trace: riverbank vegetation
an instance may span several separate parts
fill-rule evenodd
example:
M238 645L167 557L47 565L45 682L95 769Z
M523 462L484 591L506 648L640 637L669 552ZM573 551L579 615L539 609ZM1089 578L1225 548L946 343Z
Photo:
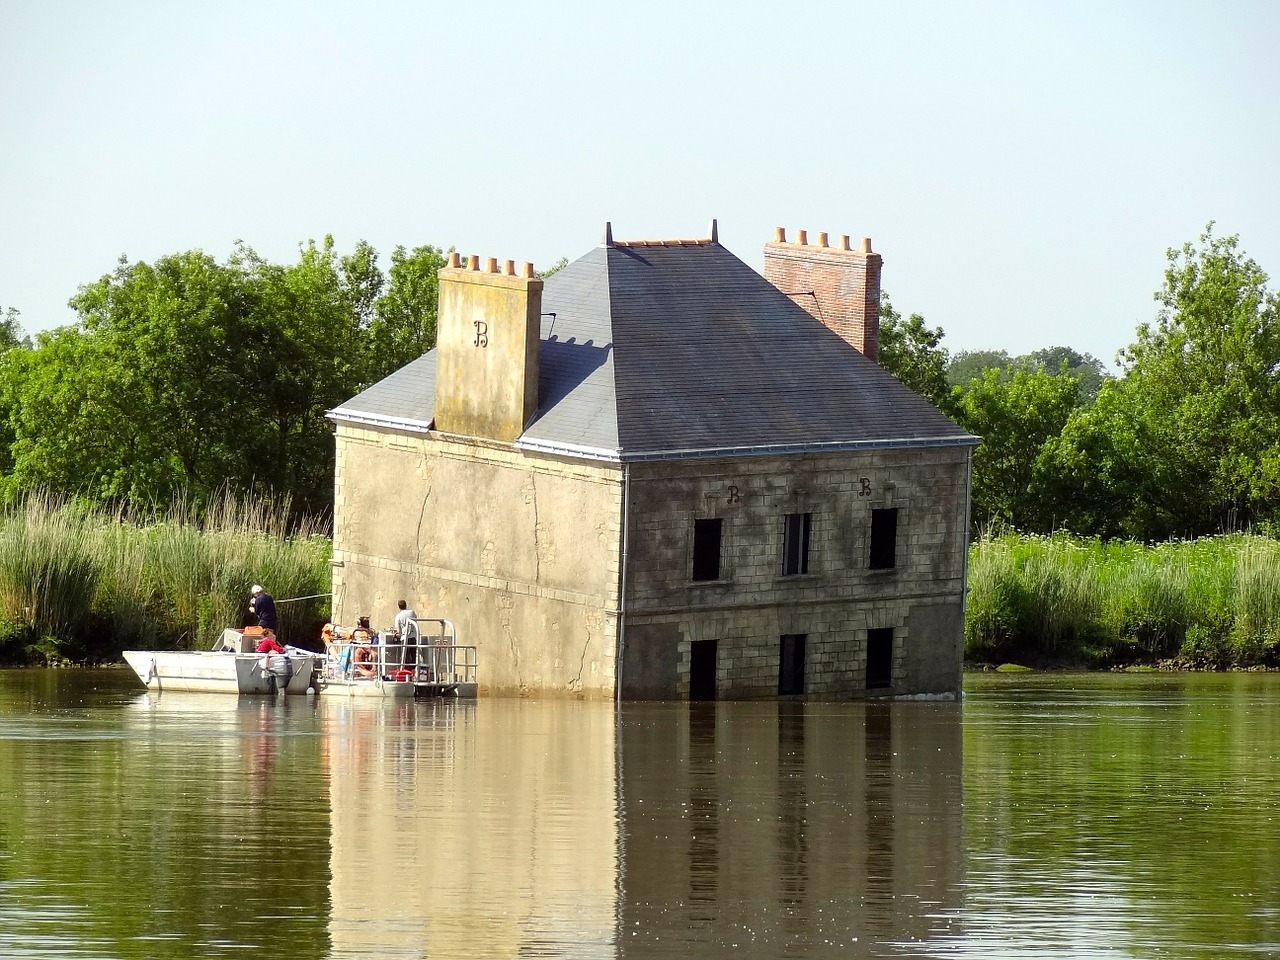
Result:
M1280 541L1259 535L1237 534L1147 545L1131 541L1078 540L1063 534L1039 537L1011 534L981 536L971 548L966 615L966 660L973 662L1102 668L1130 664L1156 664L1199 669L1280 666Z
M144 521L43 493L26 496L0 514L0 663L116 660L121 650L134 647L203 649L211 647L224 627L245 624L249 586L259 581L279 600L302 596L315 598L280 606L280 636L288 643L312 644L328 609L330 543L313 524L298 521L285 502L253 502L224 495L196 509L181 501L157 518L150 511Z

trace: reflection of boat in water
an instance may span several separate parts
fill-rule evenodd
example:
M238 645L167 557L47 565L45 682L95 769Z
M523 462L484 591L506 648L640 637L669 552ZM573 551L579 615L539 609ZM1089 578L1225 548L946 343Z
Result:
M287 646L283 654L262 654L255 652L255 645L261 638L245 631L226 629L212 651L124 651L124 657L146 687L157 691L208 692L236 694L305 694L313 685L318 663L324 657L311 651Z
M454 624L446 619L421 618L414 621L418 626L417 637L405 643L391 631L374 632L364 625L353 628L327 624L323 640L327 650L319 677L320 688L327 694L397 698L448 696L474 697L476 693L476 647L458 646Z

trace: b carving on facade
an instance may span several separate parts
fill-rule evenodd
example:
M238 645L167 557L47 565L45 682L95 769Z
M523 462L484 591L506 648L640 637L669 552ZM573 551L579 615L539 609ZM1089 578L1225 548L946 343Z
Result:
M477 320L472 323L476 329L476 338L473 346L484 348L488 346L488 331L487 322L482 320Z

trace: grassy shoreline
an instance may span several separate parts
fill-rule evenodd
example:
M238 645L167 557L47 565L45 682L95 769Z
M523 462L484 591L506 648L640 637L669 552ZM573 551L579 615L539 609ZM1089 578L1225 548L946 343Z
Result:
M262 582L277 599L329 593L331 544L315 525L288 528L288 504L258 504L227 497L200 514L179 504L158 520L140 521L48 496L34 495L0 513L0 663L112 662L126 648L208 649L224 627L244 624L250 585ZM327 597L282 606L280 635L288 642L313 642L330 607Z
M38 494L0 512L0 664L114 661L126 647L207 649L224 627L244 623L249 585L261 581L278 600L329 593L332 544L317 523L289 527L289 506L225 498L199 514L179 503L159 519L138 520ZM1096 669L1148 666L1178 669L1260 669L1280 667L1280 540L1248 533L1157 544L1009 534L981 536L970 548L964 658L969 669L998 664ZM312 644L331 604L323 597L282 606L280 634L288 642Z
M969 663L1012 663L1096 668L1148 665L1185 669L1265 668L1280 665L1280 540L1244 533L1149 545L1132 542L1007 535L983 536L971 546L964 655Z

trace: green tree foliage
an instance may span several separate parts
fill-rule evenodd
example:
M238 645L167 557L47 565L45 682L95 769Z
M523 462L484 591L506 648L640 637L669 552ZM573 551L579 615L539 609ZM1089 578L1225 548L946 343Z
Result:
M1088 353L1081 353L1069 347L1055 346L1034 351L1017 358L1012 364L1026 369L1043 371L1052 375L1065 375L1073 377L1079 385L1081 397L1088 401L1096 397L1104 381L1109 378L1105 364Z
M912 314L905 321L899 312L894 309L887 293L881 296L878 360L881 366L914 391L937 406L945 409L949 394L949 389L945 374L948 361L948 351L940 345L944 334L941 328L929 328L920 314Z
M20 311L13 307L0 309L0 352L16 347L31 347L30 339L24 335L19 321Z
M966 388L955 388L952 401L953 414L961 425L984 440L974 453L971 518L980 529L997 523L1035 532L1049 531L1059 520L1054 502L1043 495L1051 481L1046 451L1080 403L1078 383L1072 378L1055 376L1043 371L1014 370L1010 375L992 367Z
M947 365L946 374L948 383L953 386L967 386L970 381L981 379L988 369L1003 371L1011 369L1014 365L1013 360L1007 352L1002 350L959 351Z
M1146 540L1193 536L1240 528L1258 521L1275 522L1280 514L1280 300L1267 289L1267 275L1239 249L1238 237L1215 238L1210 224L1196 245L1169 250L1164 288L1155 296L1161 307L1154 323L1141 325L1134 343L1121 354L1124 378L1103 388L1095 405L1070 422L1054 454L1060 476L1060 490L1075 502L1073 528L1110 535L1123 534Z
M371 382L381 379L432 349L436 341L438 284L438 271L446 265L448 252L434 246L419 246L410 251L399 245L392 252L388 286L385 293L377 299L368 333L368 377Z
M965 386L972 380L980 379L989 368L1001 371L1002 376L1010 376L1015 370L1042 371L1053 375L1064 374L1074 377L1079 382L1082 399L1092 400L1097 394L1102 384L1109 377L1104 363L1087 353L1081 353L1069 347L1055 346L1037 350L1014 358L1002 350L961 351L948 364L946 372L947 382L953 386Z
M333 442L325 412L435 344L435 271L445 260L438 249L427 247L393 253L390 282L378 271L376 251L362 241L349 256L339 257L330 237L303 245L296 263L272 264L241 244L224 264L197 250L145 263L119 262L115 271L82 288L72 301L79 323L41 336L34 349L0 353L0 400L8 433L0 457L8 497L36 488L139 508L163 508L179 497L205 503L219 490L289 496L297 512L327 514L332 496Z

